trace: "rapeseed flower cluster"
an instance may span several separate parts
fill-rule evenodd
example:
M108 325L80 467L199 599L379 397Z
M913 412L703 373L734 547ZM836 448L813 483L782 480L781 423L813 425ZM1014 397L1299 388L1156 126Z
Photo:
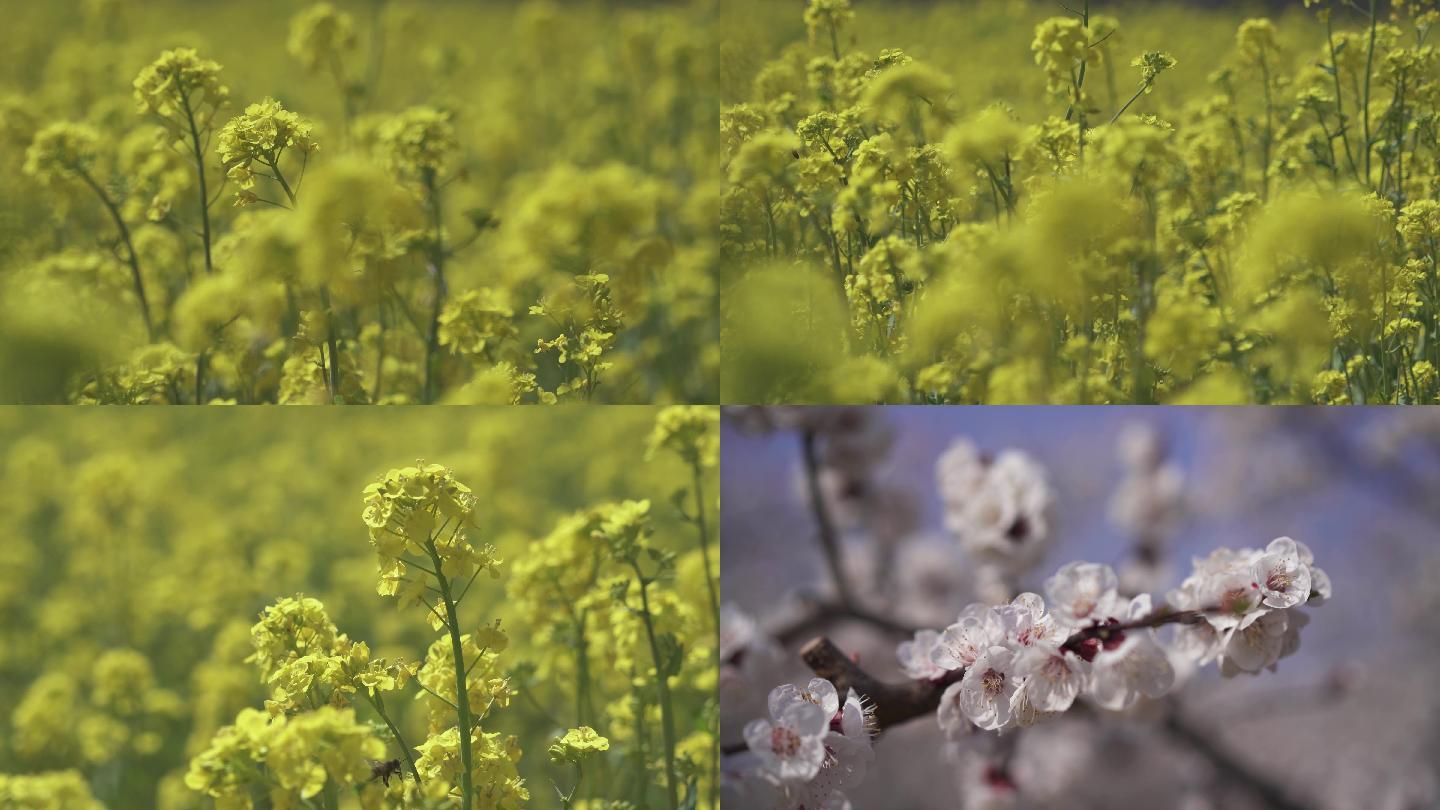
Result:
M0 275L0 400L113 404L713 402L718 390L715 57L706 28L711 0L618 14L536 0L513 4L291 3L269 0L232 12L166 0L132 7L110 2L37 4L11 16L12 39L34 49L0 72L0 122L6 154L0 168ZM57 259L92 272L52 273Z
M831 0L809 3L802 17L809 37L778 6L736 3L723 35L721 136L727 179L721 225L726 279L724 398L735 402L1092 403L1434 403L1440 305L1432 224L1440 141L1432 119L1440 87L1440 58L1426 38L1437 16L1417 6L1322 3L1271 21L1159 3L1129 7L1119 20L1105 2L976 4L926 10ZM1032 66L1010 53L1029 41Z
M0 675L10 687L0 699L0 804L42 808L439 807L587 807L611 800L652 807L716 807L716 617L707 585L719 576L712 528L695 513L714 514L719 492L709 448L718 446L717 409L624 409L611 413L496 408L476 419L472 408L306 417L276 421L253 409L199 409L176 415L0 411L0 484L16 495L9 538L0 549ZM456 464L391 465L420 451ZM701 460L697 491L690 460Z

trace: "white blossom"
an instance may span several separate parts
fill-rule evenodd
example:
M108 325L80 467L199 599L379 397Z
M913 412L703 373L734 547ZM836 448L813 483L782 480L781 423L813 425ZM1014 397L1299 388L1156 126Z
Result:
M1218 659L1222 675L1230 676L1275 668L1277 661L1298 649L1300 630L1309 620L1297 607L1322 604L1332 593L1329 575L1315 566L1313 552L1304 544L1285 536L1273 540L1265 549L1217 550L1207 557L1195 559L1192 575L1166 597L1174 609L1203 612L1204 622L1183 626L1176 631L1176 649L1188 653L1201 664Z
M1257 614L1228 633L1220 657L1221 673L1228 676L1242 672L1255 673L1272 666L1278 661L1285 649L1291 611L1277 610Z
M932 680L943 676L947 669L936 663L932 657L940 641L940 633L932 630L921 630L916 632L912 640L900 643L897 648L897 657L902 669L908 677L918 680Z
M1089 674L1088 694L1097 705L1110 710L1128 710L1142 695L1154 700L1168 692L1175 682L1175 672L1164 649L1157 643L1153 629L1132 629L1124 632L1123 640L1113 649L1102 648L1097 654ZM1130 621L1142 619L1152 613L1151 601L1147 593L1131 599L1124 619Z
M1006 647L992 646L969 667L961 683L960 706L966 717L977 727L987 730L997 730L1008 726L1012 719L1012 700L1020 684L1020 678L1015 666L1016 653Z
M1311 587L1310 568L1302 561L1297 543L1289 537L1281 537L1271 542L1264 553L1252 566L1252 576L1259 587L1264 605L1275 608L1287 608L1302 604L1309 598Z
M721 606L719 625L719 655L722 661L730 659L741 653L760 636L757 623L749 616L732 603L727 603Z
M824 467L858 474L866 471L885 460L893 445L895 433L893 426L875 409L857 407L819 408L820 416L811 423L812 428L821 434L824 440L820 447L819 462Z
M942 694L937 714L938 723L942 731L951 740L971 735L975 728L963 711L960 703L962 683L957 681L947 687Z
M969 667L999 639L998 623L990 619L988 613L980 614L970 612L962 615L956 623L950 625L941 635L939 641L932 651L932 661L941 668L951 670Z
M1117 526L1138 537L1163 537L1173 533L1179 524L1184 510L1184 475L1178 466L1167 464L1156 469L1132 473L1126 476L1117 487L1108 505L1108 516Z
M786 675L790 659L779 643L762 631L754 620L733 604L724 604L721 609L720 624L720 660L718 689L722 714L722 725L739 724L767 710L766 689Z
M1045 582L1045 592L1052 611L1071 624L1077 626L1088 623L1094 619L1108 617L1116 609L1118 579L1113 569L1107 565L1084 562L1073 562L1063 566Z
M727 777L722 784L737 805L772 810L843 810L851 805L844 792L861 781L873 759L873 716L858 693L850 691L842 705L832 682L816 677L803 685L783 684L772 690L769 696L770 720L754 720L744 728L748 751L741 757L728 757L722 767Z
M1026 592L1019 595L1008 604L989 609L989 614L994 634L1005 643L1014 647L1025 648L1037 643L1063 642L1069 630L1046 615L1044 601L1038 594Z
M1134 704L1141 695L1152 699L1160 697L1169 691L1175 680L1175 672L1163 648L1147 633L1127 633L1126 639L1117 650L1101 652L1097 657L1091 670L1087 693L1097 705L1110 710L1124 710Z
M1141 423L1130 423L1123 428L1117 442L1117 455L1121 462L1130 470L1145 471L1157 469L1165 460L1167 450L1162 436L1153 426Z
M808 703L816 705L824 711L827 720L839 712L840 704L837 690L831 682L822 678L813 678L803 687L793 684L782 684L771 691L769 698L769 710L772 717L778 717L795 704Z
M1048 547L1053 496L1043 468L1026 454L1008 449L991 460L967 440L959 439L937 461L936 472L940 495L945 508L945 526L958 538L963 549L982 563L997 565L1011 572L1021 571L1038 561Z
M1021 653L1017 663L1018 670L1026 674L1021 696L1025 704L1034 711L1046 713L1063 712L1071 706L1087 681L1090 665L1080 657L1053 644L1043 643L1030 646Z
M816 776L828 756L825 741L834 711L827 711L818 703L800 695L808 692L786 685L773 690L770 697L771 720L755 719L745 726L744 735L747 745L758 761L757 768L764 775L780 783L808 781Z
M1118 445L1118 454L1126 472L1107 505L1110 520L1133 536L1151 544L1159 543L1177 529L1184 512L1184 474L1178 466L1165 461L1166 449L1159 433L1148 425L1130 425L1122 432Z

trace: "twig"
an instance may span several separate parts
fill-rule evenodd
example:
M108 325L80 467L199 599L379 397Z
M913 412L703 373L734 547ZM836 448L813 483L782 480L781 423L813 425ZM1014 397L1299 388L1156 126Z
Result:
M945 689L963 678L965 669L952 670L940 679L887 684L871 676L827 638L818 637L802 648L801 657L817 676L830 680L842 696L852 688L873 704L877 732L936 712ZM1208 761L1230 781L1252 792L1270 807L1282 810L1303 810L1310 805L1292 799L1289 789L1267 778L1250 765L1237 758L1191 724L1176 709L1167 714L1164 729ZM1081 630L1067 639L1066 648L1104 630L1136 629L1172 623L1188 623L1198 620L1199 610L1153 615L1135 622ZM742 753L747 747L742 743L723 746L722 754Z
M818 632L825 627L838 622L849 620L868 624L881 631L900 636L912 636L919 628L891 618L857 605L845 605L829 600L812 602L803 614L771 630L770 635L783 645L788 646Z
M816 431L807 428L802 435L802 448L809 500L818 531L818 535L840 602L845 605L852 605L853 601L842 564L839 538L824 502L819 482L819 462Z
M1274 782L1262 775L1252 766L1240 760L1186 720L1177 708L1167 715L1164 728L1176 739L1207 760L1228 781L1242 786L1264 800L1266 806L1283 810L1304 810L1315 805L1307 802L1301 802L1291 797L1289 789Z
M932 681L912 681L896 684L884 683L870 676L826 637L819 637L807 644L800 652L801 657L817 676L830 680L842 694L852 689L865 697L874 704L877 729L882 732L891 727L925 715L933 714L937 710L945 688L961 679L965 673L963 669L953 670L940 679Z
M878 727L882 730L932 713L938 708L941 695L947 687L963 678L965 669L952 670L941 678L933 680L916 680L894 684L884 683L868 674L846 655L828 638L822 636L811 641L801 649L800 656L816 675L830 680L840 692L853 688L874 703ZM1096 625L1077 630L1060 647L1078 653L1092 640L1107 641L1128 630L1152 628L1170 624L1192 624L1202 621L1207 611L1192 610L1182 611L1159 610L1143 618L1128 622Z

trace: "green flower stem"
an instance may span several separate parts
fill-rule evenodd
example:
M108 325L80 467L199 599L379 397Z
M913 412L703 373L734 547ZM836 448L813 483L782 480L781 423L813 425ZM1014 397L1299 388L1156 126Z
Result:
M708 527L704 502L704 495L702 469L698 457L691 461L696 497L696 520L706 578L712 605L710 615L718 633L719 611L718 589L712 578L709 556L708 537ZM718 797L719 783L718 772L712 772L711 799L712 806L717 809L720 805ZM718 729L711 729L712 738L718 746Z
M577 727L586 725L585 705L589 679L588 650L588 644L585 631L588 611L581 611L577 620L577 668L576 703Z
M1367 187L1371 185L1371 154L1372 150L1370 109L1371 93L1371 76L1373 69L1378 20L1376 0L1369 0L1369 18L1370 22L1362 104L1364 148L1364 161L1365 183Z
M426 168L423 173L423 182L431 213L433 239L430 254L434 283L434 291L426 344L423 398L424 404L432 404L435 394L435 356L438 350L438 337L439 319L446 294L446 283L444 273L445 254L442 231L443 219L442 204L434 170Z
M461 784L462 792L462 810L472 810L474 798L474 790L472 782L473 758L471 747L472 718L470 712L465 665L456 601L452 595L449 580L442 574L436 577L444 604L455 665L457 698L454 705L457 711L459 745L462 764ZM425 545L437 572L443 572L443 562L435 548L434 539L429 539Z
M1082 107L1083 97L1082 93L1088 66L1088 54L1082 60L1078 73L1073 82L1074 99L1067 111L1065 118L1067 123L1078 110L1079 114L1079 119L1077 123L1078 141L1078 158L1083 164L1085 144L1085 137L1088 123L1086 113ZM1080 14L1082 26L1086 33L1086 41L1089 42L1090 10L1090 0L1085 0L1083 10Z
M293 208L297 203L297 196L288 183L279 167L278 158L268 163L272 171L275 179L279 183Z
M371 398L373 402L379 403L382 397L383 384L384 362L386 358L386 323L383 300L377 306L377 321L379 330L376 342L376 357L374 375L374 388Z
M643 806L645 802L646 770L648 740L646 735L645 714L645 706L643 694L638 688L634 690L636 705L635 717L636 763L637 770L633 790L634 802L639 806ZM638 677L633 666L630 673L630 680L632 684L636 682Z
M1339 129L1346 158L1352 175L1359 182L1359 173L1348 136L1349 128L1346 124L1345 119L1341 80L1334 37L1334 27L1331 15L1326 14L1327 41L1329 50L1331 73L1335 90L1337 113L1339 117Z
M421 782L421 778L416 767L411 750L404 740L397 726L388 715L384 707L383 696L377 692L372 695L366 690L367 698L374 709L390 730L396 741L417 783Z
M671 810L679 810L678 784L675 766L675 753L676 745L673 714L668 681L662 670L662 662L647 595L649 582L640 571L638 561L632 559L631 564L636 574L642 598L642 615L656 672L656 683L662 718L662 732L665 749L666 783L669 806Z
M213 273L213 264L211 250L211 227L208 213L209 199L205 168L203 148L200 142L199 132L187 93L182 91L181 98L189 129L197 167L202 234L206 274Z
M1260 60L1266 117L1264 136L1262 143L1262 164L1261 168L1262 180L1262 201L1268 201L1270 182L1268 173L1274 138L1274 108L1269 68L1262 49Z
M140 306L142 315L149 339L153 341L155 336L142 276L139 266L137 256L128 227L124 221L117 206L101 186L85 170L79 170L77 174L98 196L112 218L126 247L127 261L130 267L134 287Z
M708 592L711 604L711 617L718 621L719 611L718 591L713 576L710 560L707 522L701 465L698 458L691 461L693 483L695 488L696 524Z
M1129 109L1129 107L1138 99L1150 88L1151 82L1144 82L1136 92L1114 115L1108 123L1113 124Z
M197 353L196 364L196 373L194 399L194 404L198 405L203 404L203 394L205 377L208 367L208 355L207 351L203 349Z
M576 795L579 793L580 786L583 779L583 769L581 763L575 762L575 781L569 793L561 795L562 806L562 810L568 810L573 806Z
M327 285L321 284L320 289L321 302L326 312L326 343L329 356L327 380L332 404L339 395L339 366L338 343L335 333L336 314L333 310Z

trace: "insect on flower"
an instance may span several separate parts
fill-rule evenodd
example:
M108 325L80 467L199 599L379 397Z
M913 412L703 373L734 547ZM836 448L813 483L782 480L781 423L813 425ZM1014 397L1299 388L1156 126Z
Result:
M368 760L372 773L370 781L380 780L388 788L392 777L404 778L400 760L396 758L388 760Z

